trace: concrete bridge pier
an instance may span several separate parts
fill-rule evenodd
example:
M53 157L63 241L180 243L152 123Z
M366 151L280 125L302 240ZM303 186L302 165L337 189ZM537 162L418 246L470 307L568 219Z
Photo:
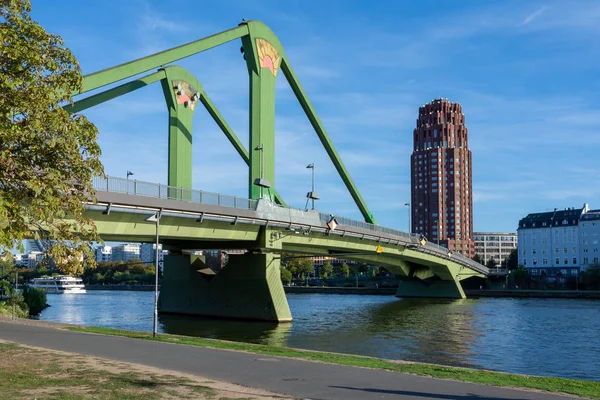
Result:
M214 275L198 272L205 269L203 256L179 255L164 256L164 271L159 300L159 312L238 319L288 322L292 320L291 314L280 277L280 263L279 256L272 253L249 253L242 255L231 255L228 264Z
M397 297L410 298L451 298L464 299L466 296L458 280L447 281L445 280L437 280L431 281L425 280L414 279L410 280L401 281L395 296Z

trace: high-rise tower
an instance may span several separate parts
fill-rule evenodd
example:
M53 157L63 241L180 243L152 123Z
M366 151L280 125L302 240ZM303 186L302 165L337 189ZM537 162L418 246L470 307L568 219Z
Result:
M437 99L419 108L419 114L414 135L413 152L411 156L411 202L412 232L424 235L428 240L470 257L474 255L472 207L472 182L471 173L472 157L468 145L468 133L460 104L450 102L446 99Z

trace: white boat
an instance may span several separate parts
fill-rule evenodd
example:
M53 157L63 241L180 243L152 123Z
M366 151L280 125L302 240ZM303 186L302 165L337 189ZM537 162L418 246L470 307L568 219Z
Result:
M76 294L82 294L87 292L81 278L79 278L68 276L56 276L54 277L48 277L34 278L29 285L30 287L44 290L48 293L65 294L71 293Z

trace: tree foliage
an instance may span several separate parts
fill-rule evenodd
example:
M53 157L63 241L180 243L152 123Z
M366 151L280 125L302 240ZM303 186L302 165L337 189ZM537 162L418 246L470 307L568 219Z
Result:
M479 255L479 254L476 253L472 258L472 260L478 263L483 264L483 261Z
M281 279L283 284L288 284L290 283L292 279L292 275L290 271L289 270L285 268L281 268Z
M491 258L489 258L485 265L487 267L491 269L496 268L498 265L497 261L495 259Z
M332 276L331 275L333 271L333 267L331 263L332 262L327 261L326 260L321 268L321 276L323 279L327 279Z
M346 279L349 277L350 273L350 269L346 262L342 263L341 267L340 267L342 275L344 275Z
M282 257L282 261L287 265L287 269L294 275L303 277L310 274L314 273L314 265L313 261L311 257L299 257L294 254L286 254Z
M518 267L518 249L514 248L510 253L506 260L506 266L507 266L509 270L517 269Z
M92 176L102 174L103 169L99 159L100 149L97 143L97 128L82 115L70 115L62 106L72 102L72 95L82 88L83 78L77 61L69 49L65 48L61 37L48 33L30 17L31 6L29 0L3 0L0 4L0 191L0 253L5 253L16 244L22 251L22 241L27 238L41 239L53 244L47 254L62 272L70 274L81 273L85 265L94 265L93 253L87 243L98 238L94 224L84 217L84 202L93 200Z
M35 316L41 313L41 312L47 305L46 301L47 301L46 293L44 290L27 286L25 286L23 290L23 301L27 304L29 311L29 315Z

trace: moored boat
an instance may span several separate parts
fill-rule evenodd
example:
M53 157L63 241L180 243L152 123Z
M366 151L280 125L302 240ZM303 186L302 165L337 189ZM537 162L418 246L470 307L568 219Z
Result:
M29 285L30 287L44 290L48 293L65 294L73 293L74 294L82 294L87 292L81 278L69 276L55 276L53 277L48 277L34 278Z

